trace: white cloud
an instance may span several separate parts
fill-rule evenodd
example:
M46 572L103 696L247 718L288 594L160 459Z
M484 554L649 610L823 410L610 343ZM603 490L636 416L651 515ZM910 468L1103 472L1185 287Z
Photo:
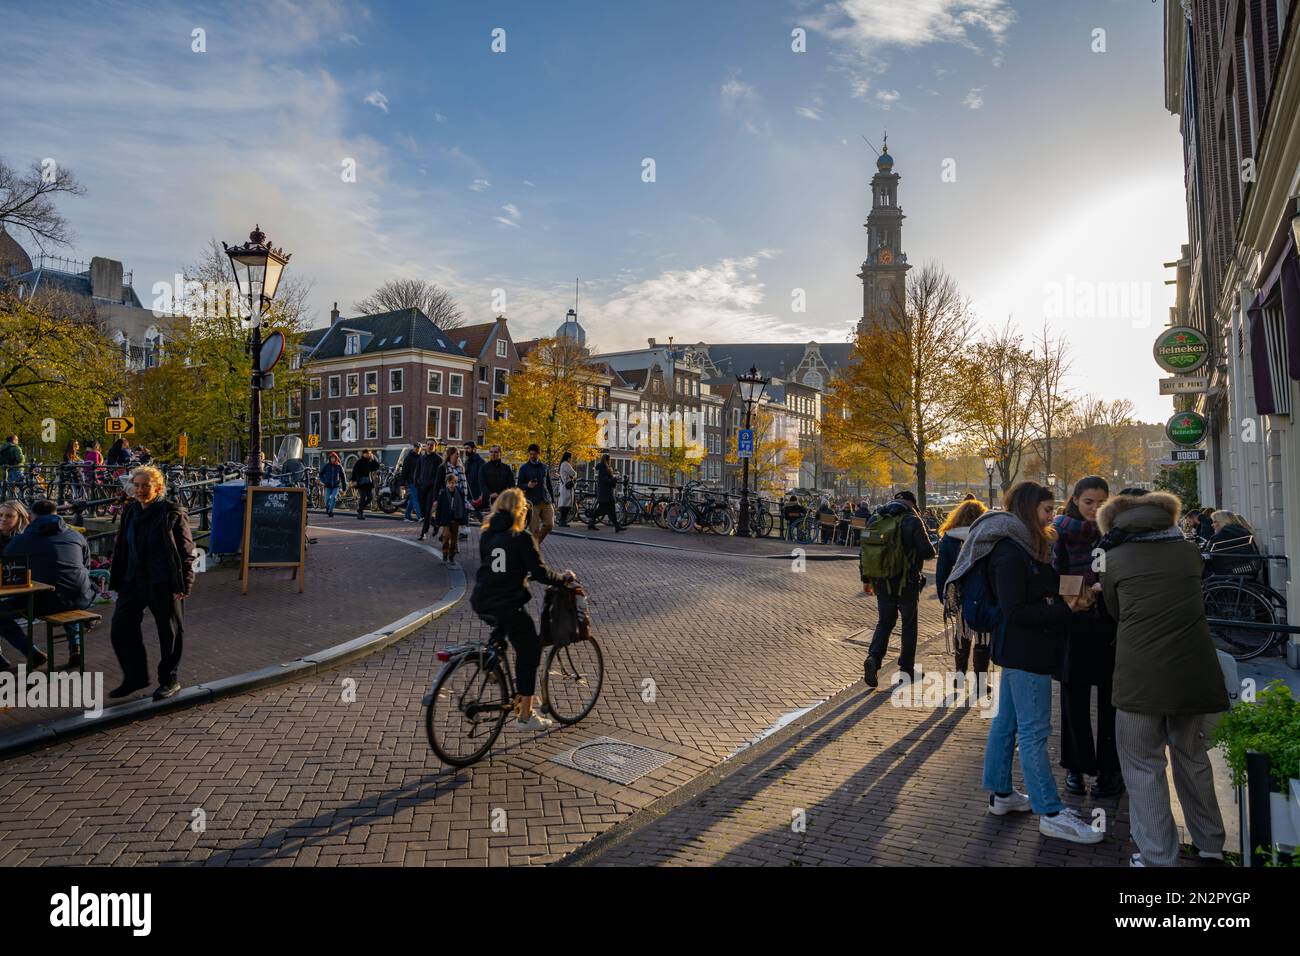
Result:
M468 187L471 191L480 192L485 190L491 187L491 184L488 180L480 178L475 178Z
M763 114L762 99L752 85L741 80L737 70L720 86L721 106L724 112L738 117L747 131L756 135L764 135L770 131L770 125Z
M443 114L435 112L434 117L435 121L439 123L443 123L447 121L447 117Z
M528 180L524 180L523 183L524 185L532 187L535 187L535 183L532 182Z
M378 90L373 90L364 98L364 102L380 109L385 113L389 113L388 100L385 94Z
M521 214L518 208L513 204L508 203L501 206L501 209L506 212L509 217L513 220L517 220L521 218Z
M982 108L984 104L984 99L982 95L983 87L970 89L966 96L962 101L962 105L972 110L978 110Z
M1001 49L1016 18L1009 0L833 0L818 13L805 19L810 28L828 37L838 48L831 51L835 68L848 74L852 96L865 99L871 76L883 73L887 67L886 52L891 48L911 49L932 44L953 44L981 53L977 40L989 39L998 49L994 59L995 67L1002 63Z
M875 95L875 99L881 106L881 108L888 111L900 98L901 94L896 90L882 90L877 91Z
M493 217L495 221L503 225L514 228L520 228L519 224L513 220L498 216Z
M798 115L811 120L819 121L823 118L820 112L814 108L806 106L801 106L796 108L795 112Z
M344 33L339 36L339 42L340 42L346 45L361 46L361 42L355 34L349 33Z

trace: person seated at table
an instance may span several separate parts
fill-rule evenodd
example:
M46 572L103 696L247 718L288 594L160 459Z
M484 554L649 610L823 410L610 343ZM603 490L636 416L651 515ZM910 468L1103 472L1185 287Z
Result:
M34 610L37 617L73 610L84 610L93 604L96 592L89 575L90 550L85 538L67 525L57 513L57 504L48 500L38 500L33 505L33 518L24 531L11 539L4 549L4 558L26 558L33 582L50 585L55 589L35 594ZM12 617L0 618L0 636L17 649L30 648L25 629ZM67 670L81 668L82 646L80 624L68 627L69 660L61 669ZM27 614L27 599L16 597L7 602L7 610ZM32 649L30 655L33 668L39 668L48 661L44 652Z
M797 531L807 516L807 511L799 502L795 495L791 494L783 507L782 514L786 524L787 540L793 541L797 540Z
M836 523L827 524L821 520L825 516L837 518L835 510L831 505L828 497L822 496L817 511L818 518L821 528L821 544L828 544L832 541L836 527Z

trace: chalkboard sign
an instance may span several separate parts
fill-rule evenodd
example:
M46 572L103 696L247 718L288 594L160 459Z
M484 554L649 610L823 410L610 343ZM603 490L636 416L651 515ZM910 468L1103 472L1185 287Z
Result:
M31 583L31 577L28 557L24 555L0 559L0 586L7 588L29 587Z
M243 552L241 573L243 592L247 593L249 567L292 567L301 593L304 589L305 547L307 516L306 488L295 488L255 486L246 490Z

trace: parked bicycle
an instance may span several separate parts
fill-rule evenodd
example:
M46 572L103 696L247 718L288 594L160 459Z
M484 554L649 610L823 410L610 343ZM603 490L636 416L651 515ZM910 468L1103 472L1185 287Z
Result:
M495 618L483 617L492 629L486 641L452 646L436 654L445 663L422 701L425 708L425 730L432 750L445 764L465 768L481 759L493 746L514 706L516 694L506 629ZM595 705L603 684L603 654L594 636L559 646L551 645L543 658L540 686L541 706L562 725L573 725L587 716Z
M1288 632L1270 630L1269 625L1285 625L1287 621L1287 602L1284 596L1259 578L1259 570L1263 562L1287 562L1285 555L1232 554L1233 565L1224 568L1228 573L1209 575L1202 584L1206 616L1212 621L1237 622L1244 626L1235 626L1231 623L1211 623L1210 628L1216 647L1239 661L1255 658L1286 642ZM1202 555L1207 560L1222 560L1224 555L1211 552Z
M729 535L733 527L733 519L729 509L698 481L691 481L684 486L680 498L666 508L665 519L670 529L680 533L686 533L692 530L707 531L721 535Z

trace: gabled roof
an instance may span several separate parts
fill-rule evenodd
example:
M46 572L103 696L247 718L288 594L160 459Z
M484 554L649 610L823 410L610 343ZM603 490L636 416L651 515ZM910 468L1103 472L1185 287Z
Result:
M6 281L16 284L22 282L30 289L32 294L38 294L44 290L57 290L88 299L92 298L92 287L89 272L75 274L47 268L38 267L27 272L8 277ZM138 308L144 308L131 285L124 284L122 304Z
M708 350L711 359L722 375L733 376L744 372L755 366L761 374L767 377L791 377L803 359L807 348L807 343L737 343L709 345ZM833 372L848 365L853 346L849 343L818 343L818 349L823 359Z
M540 337L523 341L515 341L514 344L517 352L522 359L525 356L539 345L543 341Z
M463 352L472 357L481 357L492 334L499 323L493 322L460 327L453 330L449 333L452 339Z
M341 318L327 329L315 347L312 356L313 360L321 360L344 357L347 332L359 332L363 335L359 356L413 348L421 350L461 356L466 354L420 310L413 308L360 317Z
M302 335L300 341L301 346L308 351L314 349L329 330L328 326L306 330Z
M586 363L592 368L602 374L611 377L611 387L627 388L632 387L630 382L618 371L614 369L606 362L597 360Z
M629 387L636 389L643 389L649 377L649 369L634 369L630 370L624 370L618 373Z

